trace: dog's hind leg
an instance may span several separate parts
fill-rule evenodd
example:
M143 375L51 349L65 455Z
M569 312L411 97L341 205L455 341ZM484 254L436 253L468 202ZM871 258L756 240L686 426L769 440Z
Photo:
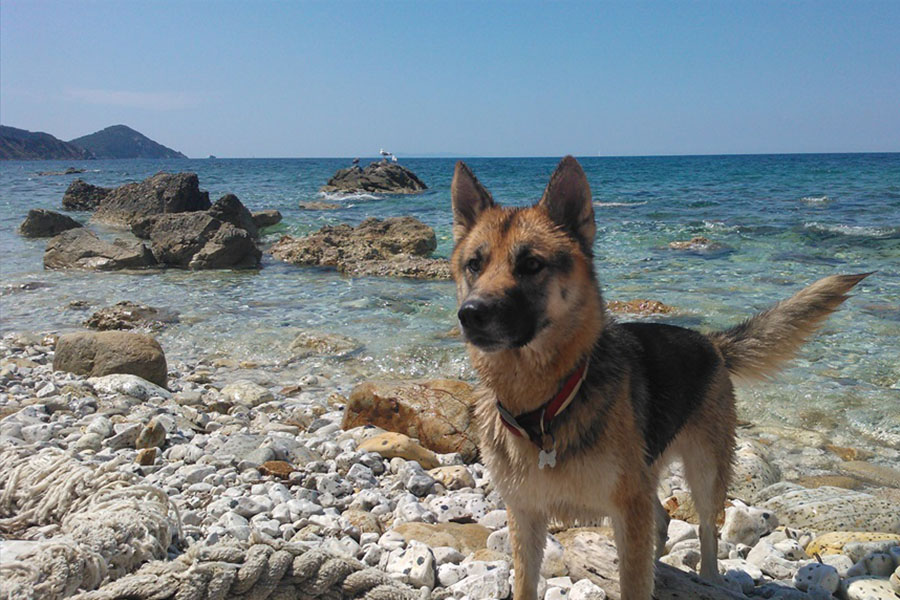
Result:
M668 536L668 528L671 518L663 505L659 501L656 504L656 521L655 521L657 537L656 546L656 558L657 560L664 555Z
M507 505L507 509L515 573L514 592L514 600L537 600L537 590L540 574L540 568L546 543L547 523L546 517L529 511L519 510Z
M729 389L724 391L716 411L695 420L685 428L678 440L679 452L684 462L685 474L700 522L701 564L700 575L708 581L719 581L717 553L718 546L717 517L724 507L731 471L734 452L734 430L733 425L734 413L732 393Z

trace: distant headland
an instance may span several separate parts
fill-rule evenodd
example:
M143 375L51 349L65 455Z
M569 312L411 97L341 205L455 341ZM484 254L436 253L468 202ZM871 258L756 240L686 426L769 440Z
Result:
M42 132L34 132L7 126L0 126L0 160L60 160L154 158L187 158L184 154L155 142L139 132L124 125L114 125L97 132L68 141L63 141L50 134Z

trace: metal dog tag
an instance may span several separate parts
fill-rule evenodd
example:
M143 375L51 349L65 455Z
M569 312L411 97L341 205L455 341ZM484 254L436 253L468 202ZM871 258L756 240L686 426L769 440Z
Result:
M556 450L555 448L549 451L544 450L540 450L538 458L539 458L538 465L539 469L543 469L546 465L551 468L555 467L556 463Z

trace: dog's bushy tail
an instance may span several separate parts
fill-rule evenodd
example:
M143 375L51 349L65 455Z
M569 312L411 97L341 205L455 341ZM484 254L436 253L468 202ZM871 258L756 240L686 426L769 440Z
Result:
M710 339L723 355L727 369L735 376L744 379L765 379L773 375L789 360L794 357L800 347L831 313L835 311L848 297L847 292L871 273L848 275L834 275L818 280L786 300L730 329L709 334Z

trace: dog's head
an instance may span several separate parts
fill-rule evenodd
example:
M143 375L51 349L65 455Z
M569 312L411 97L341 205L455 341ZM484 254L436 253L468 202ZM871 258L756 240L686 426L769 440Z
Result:
M592 248L595 232L591 192L583 169L573 157L566 156L552 175L541 200L532 207L506 208L497 204L464 163L457 163L451 190L454 219L453 232L455 244L451 262L459 303L458 317L465 340L482 352L491 352L526 347L541 351L550 350L549 344L561 344L585 324L579 311L602 312L592 264ZM584 318L597 319L603 316L591 314Z

